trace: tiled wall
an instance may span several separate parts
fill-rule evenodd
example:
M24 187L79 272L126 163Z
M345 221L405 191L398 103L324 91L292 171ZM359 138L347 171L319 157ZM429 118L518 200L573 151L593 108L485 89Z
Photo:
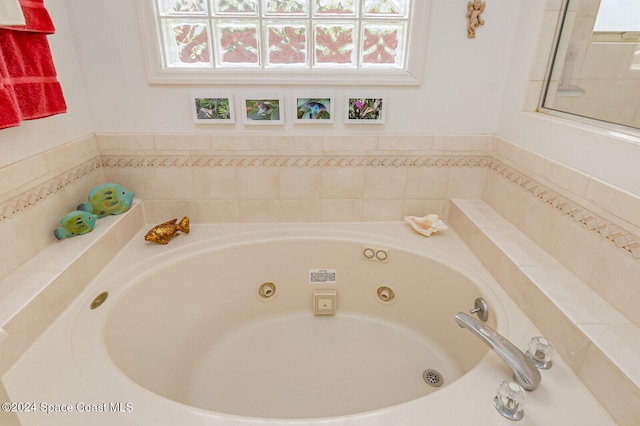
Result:
M12 250L0 259L0 279L55 241L52 232L61 217L85 199L91 187L106 181L118 182L136 192L136 197L145 201L146 221L158 222L187 214L194 222L300 222L401 220L404 216L437 213L446 218L449 198L482 198L631 319L640 325L640 315L632 302L640 299L640 286L632 278L640 275L640 200L605 183L492 136L394 136L384 135L313 137L254 135L104 135L87 137L0 170L3 186L0 196L0 236L13 243Z
M640 326L640 312L636 306L640 296L640 231L640 198L610 186L604 182L525 150L499 138L495 138L492 146L493 172L489 174L484 199L501 214L637 325Z
M210 135L180 136L158 135L97 135L105 179L119 182L135 191L140 198L153 201L144 205L148 219L153 222L166 220L176 216L187 215L197 222L301 222L401 220L405 215L444 214L450 197L479 197L483 190L491 159L487 155L491 136L386 136L380 135L326 136Z
M0 169L0 237L12 243L12 249L0 258L0 280L56 240L52 232L62 217L85 200L92 186L108 181L117 182L136 192L136 198L144 200L146 217L149 222L163 221L179 215L186 215L196 222L296 222L401 220L404 215L446 214L447 200L452 197L473 198L482 195L491 160L488 154L492 136L310 136L228 135L99 135L87 137Z
M59 225L59 220L67 213L75 209L78 204L85 201L90 189L104 180L100 163L97 144L93 136L89 136L0 169L0 239L5 242L11 241L10 250L3 250L3 254L0 258L0 279L31 258L45 247L56 241L52 231Z
M186 214L196 222L299 222L400 220L406 215L419 215L434 212L446 217L449 198L483 198L507 218L639 325L640 317L631 302L640 299L640 286L631 279L638 274L640 251L640 200L613 187L492 136L391 136L385 135L313 137L256 135L98 135L69 143L59 148L1 169L0 236L14 243L11 251L0 260L1 278L55 240L52 231L61 217L83 201L92 187L105 181L115 181L135 191L136 197L144 200L147 222L158 222Z

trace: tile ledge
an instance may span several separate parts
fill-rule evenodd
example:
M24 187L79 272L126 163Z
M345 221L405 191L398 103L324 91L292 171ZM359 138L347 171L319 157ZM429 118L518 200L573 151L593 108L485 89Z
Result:
M94 229L90 234L67 240L52 243L0 281L0 330L8 324L31 303L38 299L45 289L53 283L67 270L82 258L91 248L97 244L130 214L142 209L142 204L140 200L135 200L127 213L119 215L106 217L98 221Z
M637 359L640 354L640 345L633 343L640 341L640 328L607 302L592 289L563 266L550 255L540 261L540 248L523 233L518 230L487 203L479 199L452 199L451 203L460 210L465 217L506 256L512 260L523 273L544 295L548 303L554 305L585 337L595 347L638 389L640 389L640 373L637 366ZM597 303L597 314L585 313L585 309L567 302L567 298L553 297L558 294L551 282L545 280L545 274L530 274L533 268L554 273L561 272L564 277L571 277L571 291L574 299L584 299ZM502 225L505 232L499 232ZM527 258L529 253L537 253L531 256ZM469 246L475 252L476 248ZM514 236L518 237L516 242Z

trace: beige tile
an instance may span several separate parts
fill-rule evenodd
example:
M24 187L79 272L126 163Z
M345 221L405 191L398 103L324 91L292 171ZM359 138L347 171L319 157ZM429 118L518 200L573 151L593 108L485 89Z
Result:
M591 178L586 189L586 198L590 201L626 221L630 222L636 226L640 227L640 198L629 193L621 190L597 179Z
M17 195L16 188L16 182L14 168L16 166L10 165L11 166L0 167L0 204L16 196Z
M280 220L280 200L266 199L254 200L240 199L238 202L238 222L249 223L253 222L260 223L276 222Z
M615 324L628 323L628 320L582 281L565 268L558 265L550 266L522 266L521 270L543 293L549 301L559 307L563 314L575 324Z
M30 218L23 214L19 214L9 220L0 221L0 241L3 241L5 246L2 251L4 253L0 257L0 279L5 277L19 266L37 254L37 248L31 234L31 228L32 224Z
M492 136L488 135L435 135L433 138L433 149L436 151L449 151L453 152L462 151L474 151L487 152L489 149L490 143Z
M407 180L407 175L408 171L406 167L373 167L365 169L365 175L364 198L402 198L404 197Z
M336 199L340 198L349 199L361 198L364 196L365 176L365 167L324 167L322 170L322 191L321 195L323 199Z
M215 134L211 136L211 147L213 150L232 151L245 151L268 150L267 135L254 135L220 134L222 135Z
M476 199L454 199L452 202L466 219L473 223L476 226L484 230L500 228L500 229L513 228L513 226L503 217L488 203L482 200Z
M428 151L432 150L433 144L433 136L427 135L384 135L382 134L378 136L378 150L401 151Z
M451 172L449 167L410 167L406 169L406 183L404 195L407 198L445 198L447 194L447 189ZM402 183L399 179L398 184Z
M318 199L322 197L323 181L323 174L321 168L303 167L286 167L280 169L280 188L279 192L282 199L292 200L309 199Z
M90 249L83 254L84 261L86 266L88 276L90 280L98 274L110 260L118 254L122 247L119 243L114 231L110 232L103 236L92 245Z
M208 135L188 135L180 134L176 135L166 134L159 135L153 135L155 150L178 151L186 150L193 151L211 150L211 137Z
M362 216L362 220L367 221L395 221L400 220L404 217L403 212L403 199L363 199Z
M130 241L132 236L141 229L145 225L144 210L142 203L135 205L120 221L117 228L113 230L115 235L116 244L119 248L123 247ZM138 199L133 202L138 202Z
M99 155L96 140L92 137L66 143L42 154L46 157L46 160L49 165L49 170L53 171L57 173L63 172L76 165L82 162Z
M236 171L236 167L193 167L192 171L194 187L194 197L198 200L214 200L237 199L238 195L238 185Z
M363 199L322 199L322 222L329 222L359 221L362 220Z
M38 182L42 181L42 177L47 176L51 170L47 161L46 155L42 154L30 157L6 167L12 188L24 188L26 185L33 186L32 182Z
M549 253L553 254L553 248L557 243L559 234L564 233L568 227L577 226L572 219L564 215L557 209L541 200L541 199L530 193L520 191L513 195L514 204L509 218L513 224L523 231L530 239Z
M280 169L276 167L238 167L236 171L238 183L238 198L241 200L278 200L280 197Z
M593 275L587 283L598 293L632 321L640 328L640 311L637 306L640 299L640 283L638 279L640 275L640 262L607 241L603 241L597 253L597 257L593 267Z
M0 376L4 374L22 355L44 331L49 324L49 320L46 315L44 305L40 299L36 299L23 309L7 324L3 327L8 334L8 338L4 341L0 347Z
M576 195L583 198L590 180L589 176L576 170L543 157L537 157L534 166L534 177L537 181L554 189L562 189L564 194L571 195Z
M294 200L280 200L280 221L283 222L301 223L318 222L322 222L322 201L318 199L298 199Z
M233 199L231 200L198 200L194 202L194 221L197 217L198 222L207 223L232 223L239 222L238 199Z
M524 310L526 314L546 338L552 342L558 353L576 374L579 371L583 364L589 344L588 340L572 322L535 287L528 295L529 299L527 302L530 307L530 311Z
M333 135L329 136L324 136L323 149L326 152L358 152L375 151L378 147L378 139L377 135Z
M599 251L600 247L603 243L603 239L597 234L586 231L581 225L574 223L567 226L556 229L552 239L550 239L548 246L543 247L561 263L585 282L590 282L595 265L599 260Z
M267 135L267 146L269 150L277 151L282 153L309 154L320 154L323 150L324 136L308 135Z
M635 426L640 418L640 391L610 361L594 345L590 345L583 366L579 372L579 377L592 393L603 405L618 424L622 426Z
M197 211L195 205L195 201L191 200L154 200L146 202L144 206L146 219L154 225L159 224L174 219L181 220L182 217L187 216L193 221L198 221L198 219L195 215Z
M515 144L498 137L494 137L491 144L493 153L497 160L504 162L510 166L517 168L519 172L526 175L530 174L533 169L538 157L538 155Z
M520 191L519 187L515 185L505 178L495 173L489 173L482 199L500 214L509 218L517 205L516 201L517 195Z
M495 229L489 228L483 230L484 232L514 264L520 267L531 266L543 266L548 267L555 266L559 266L557 261L545 251L534 243L525 235L520 231L512 227L504 226L500 226ZM494 223L499 223L496 219Z
M640 357L640 328L628 322L624 323L614 324L580 324L579 326L603 355L614 363L629 380L633 383L636 388L640 389L640 365L637 364Z
M488 175L490 171L487 167L452 167L449 172L448 180L446 190L446 194L447 198L481 198L484 191Z
M427 214L438 214L442 219L446 219L446 205L449 205L448 200L444 199L405 199L403 203L402 212L402 219L405 216L423 216Z
M506 254L499 257L497 265L495 269L490 271L503 288L520 308L524 312L528 314L533 308L533 300L539 293L535 285L511 259Z
M145 171L146 179L149 184L149 190L151 199L158 200L193 200L195 196L194 192L193 177L191 167L147 167Z
M86 287L90 280L85 259L82 257L67 268L48 286L43 290L37 299L42 300L44 311L51 324L71 303L81 292Z
M20 426L20 423L16 413L10 412L5 412L4 410L0 410L0 424L7 426ZM3 384L0 381L0 401L11 401Z
M154 136L151 134L96 134L96 138L98 145L99 151L108 150L130 151L133 150L154 150Z

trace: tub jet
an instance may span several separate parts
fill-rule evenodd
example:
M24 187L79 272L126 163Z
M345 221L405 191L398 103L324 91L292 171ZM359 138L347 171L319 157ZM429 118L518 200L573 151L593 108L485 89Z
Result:
M95 297L91 303L90 308L92 310L97 308L101 306L106 300L108 296L108 292L103 292L99 294L99 295Z

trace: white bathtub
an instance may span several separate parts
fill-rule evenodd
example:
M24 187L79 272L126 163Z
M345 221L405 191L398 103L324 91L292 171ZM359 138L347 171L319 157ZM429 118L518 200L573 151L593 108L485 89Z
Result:
M491 309L489 324L524 349L529 337L538 334L451 230L425 239L402 223L316 225L193 225L191 233L174 238L167 247L143 241L143 229L99 276L3 380L13 401L37 401L35 412L19 413L22 425L176 425L264 425L296 424L385 425L462 424L506 424L491 404L499 381L510 378L510 371L481 341L455 324L455 313L470 310L476 297L484 297ZM523 422L544 415L562 416L562 410L547 403L552 396L586 417L582 424L609 424L608 416L597 406L585 415L582 403L593 400L560 359L554 368L544 373L541 387L530 395L534 411ZM312 293L321 289L336 289L336 315L313 315ZM441 387L430 387L423 379L424 370L436 370L444 383ZM361 254L366 247L389 254L386 262L365 259ZM259 293L261 283L274 283L276 292L268 299ZM326 270L332 282L312 282L311 273ZM91 300L104 291L110 295L99 308L90 309ZM390 287L395 297L391 300L378 298L379 287ZM35 378L46 377L38 386L25 386L25 377ZM566 397L566 388L573 389L578 397ZM62 412L45 413L51 408Z

